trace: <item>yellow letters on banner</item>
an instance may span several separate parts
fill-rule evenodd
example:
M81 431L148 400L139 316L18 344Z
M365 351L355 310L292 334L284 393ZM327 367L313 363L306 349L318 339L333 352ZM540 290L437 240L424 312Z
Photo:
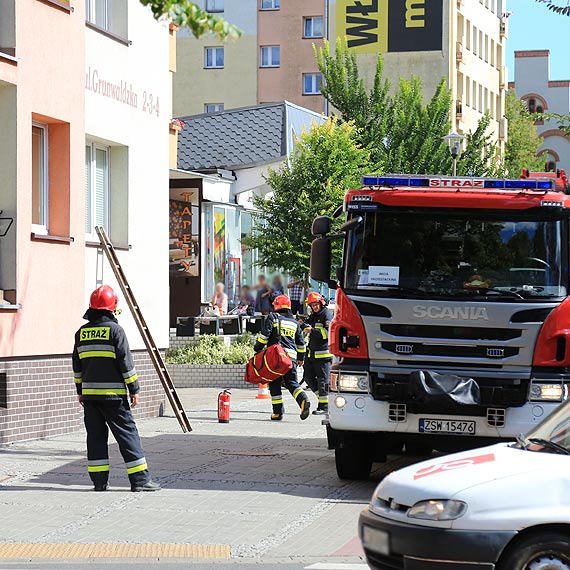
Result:
M356 53L386 53L388 49L388 0L337 0L337 37L347 38L349 48Z

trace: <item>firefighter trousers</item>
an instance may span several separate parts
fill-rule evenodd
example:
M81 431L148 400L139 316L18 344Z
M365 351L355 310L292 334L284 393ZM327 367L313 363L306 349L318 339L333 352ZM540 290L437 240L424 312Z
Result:
M122 400L90 401L84 401L84 421L87 433L88 473L95 486L107 484L109 475L108 435L110 430L118 444L120 452L125 462L128 476L132 487L144 485L151 479L138 432L132 413L126 399Z
M328 411L328 398L330 378L330 372L332 363L331 359L324 359L306 358L304 365L304 372L303 379L314 393L318 395L318 409Z
M284 376L269 383L269 388L272 399L273 413L276 414L282 414L284 409L282 391L282 384L286 387L300 407L302 402L308 400L308 398L298 381L297 376L297 370L296 363L293 363L293 368L286 374Z

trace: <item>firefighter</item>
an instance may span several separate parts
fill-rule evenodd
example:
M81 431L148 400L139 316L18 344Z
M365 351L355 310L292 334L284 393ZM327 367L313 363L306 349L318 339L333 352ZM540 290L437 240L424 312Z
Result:
M72 359L75 382L79 403L84 407L84 421L87 433L88 472L96 491L107 491L109 475L108 434L109 428L117 442L126 465L132 492L160 490L160 485L152 481L142 447L139 435L130 408L139 404L139 389L138 378L125 333L115 317L118 297L111 287L103 285L91 294L89 308L83 317L89 321L76 332Z
M297 380L297 365L302 366L305 357L306 347L301 327L295 319L291 311L291 299L285 294L277 296L273 302L274 312L267 317L259 334L254 348L257 353L268 346L280 343L293 361L293 368L281 378L269 383L269 388L272 398L273 413L270 420L279 421L283 419L284 410L282 392L282 383L287 388L300 407L300 417L302 421L308 418L310 411L310 401Z
M308 295L307 302L311 310L311 314L305 322L304 333L309 335L307 357L305 361L303 380L314 393L318 394L318 408L312 412L315 415L327 414L328 410L328 397L332 356L329 350L328 341L328 333L330 324L332 320L332 315L323 296L316 292L312 292Z

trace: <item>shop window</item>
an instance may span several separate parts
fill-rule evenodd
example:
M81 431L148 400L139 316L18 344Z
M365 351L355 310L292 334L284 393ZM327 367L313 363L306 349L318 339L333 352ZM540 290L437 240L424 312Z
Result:
M212 113L222 111L224 110L224 104L222 103L213 103L209 104L205 104L204 109L205 109L205 113Z
M280 0L261 0L261 10L279 10L280 8Z
M49 203L48 150L48 129L47 125L36 123L32 125L32 223L33 231L38 234L48 234L49 215L48 211Z
M128 0L86 0L86 19L89 24L99 29L124 39L128 38Z
M314 17L308 17L304 18L304 38L319 38L323 37L323 32L324 28L323 23L323 16L318 16Z
M261 67L280 67L280 46L262 46L261 49Z
M224 12L224 0L207 0L206 3L206 11L212 13L219 13Z
M223 68L225 56L223 47L205 47L205 68Z
M317 95L321 94L322 75L319 73L310 73L306 74L303 74L303 95Z

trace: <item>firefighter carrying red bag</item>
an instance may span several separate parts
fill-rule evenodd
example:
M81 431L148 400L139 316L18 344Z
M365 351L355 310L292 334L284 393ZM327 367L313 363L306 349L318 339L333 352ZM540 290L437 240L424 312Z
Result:
M285 295L278 295L273 302L274 312L267 317L256 340L255 349L256 355L248 364L247 378L250 382L253 373L262 376L264 380L269 381L269 388L272 398L273 413L270 420L277 421L282 420L284 412L282 385L287 388L300 407L300 417L303 421L309 416L310 410L309 399L300 385L297 378L297 364L302 365L304 360L306 349L301 327L295 319L291 311L291 299ZM275 367L275 360L280 361L283 366L283 371L270 368L272 363ZM282 358L283 352L290 358L290 367L285 365ZM274 354L269 357L268 352ZM255 368L256 372L251 369Z

